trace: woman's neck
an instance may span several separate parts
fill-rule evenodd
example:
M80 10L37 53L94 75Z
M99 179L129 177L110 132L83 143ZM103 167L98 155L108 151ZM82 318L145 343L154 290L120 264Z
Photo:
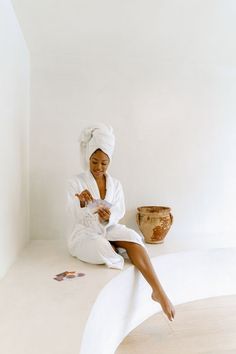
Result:
M103 176L95 178L96 182L100 185L104 183L106 183L106 178L104 174Z

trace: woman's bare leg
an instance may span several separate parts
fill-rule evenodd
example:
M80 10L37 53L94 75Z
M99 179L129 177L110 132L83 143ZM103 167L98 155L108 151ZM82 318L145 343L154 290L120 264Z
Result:
M156 274L148 254L144 248L140 245L136 243L125 241L114 241L110 242L117 247L120 247L125 249L131 261L139 270L152 288L153 292L152 293L152 300L159 302L164 312L170 320L173 320L175 313L174 307L166 295Z

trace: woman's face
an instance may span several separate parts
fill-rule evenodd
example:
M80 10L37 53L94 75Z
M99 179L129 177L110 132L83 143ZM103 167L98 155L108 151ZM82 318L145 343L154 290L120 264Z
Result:
M90 171L93 175L95 179L98 179L104 176L105 174L109 164L110 160L107 154L105 154L102 150L98 149L91 155L90 160Z

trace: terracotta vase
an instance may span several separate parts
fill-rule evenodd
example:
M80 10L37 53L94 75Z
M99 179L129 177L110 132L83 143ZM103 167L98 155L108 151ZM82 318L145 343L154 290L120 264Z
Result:
M143 206L137 208L136 220L140 230L144 237L146 243L160 243L164 242L164 239L170 228L173 222L173 217L171 213L171 209L169 207L157 206Z

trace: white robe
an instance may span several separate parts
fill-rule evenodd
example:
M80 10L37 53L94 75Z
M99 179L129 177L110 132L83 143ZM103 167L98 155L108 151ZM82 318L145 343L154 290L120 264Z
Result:
M89 170L73 177L68 183L68 211L70 228L68 238L68 248L71 255L76 257L83 261L94 264L105 264L110 268L122 269L124 264L124 259L122 255L122 249L119 248L119 254L115 252L109 241L116 241L120 240L132 242L139 244L146 248L141 237L138 233L124 225L118 223L125 213L124 197L122 187L119 181L106 174L106 193L105 200L113 205L110 209L111 213L109 222L105 224L99 223L98 214L92 214L88 207L81 208L79 199L74 194L79 194L86 189L90 191L94 199L100 199L100 193L95 179ZM123 255L127 254L123 249Z

